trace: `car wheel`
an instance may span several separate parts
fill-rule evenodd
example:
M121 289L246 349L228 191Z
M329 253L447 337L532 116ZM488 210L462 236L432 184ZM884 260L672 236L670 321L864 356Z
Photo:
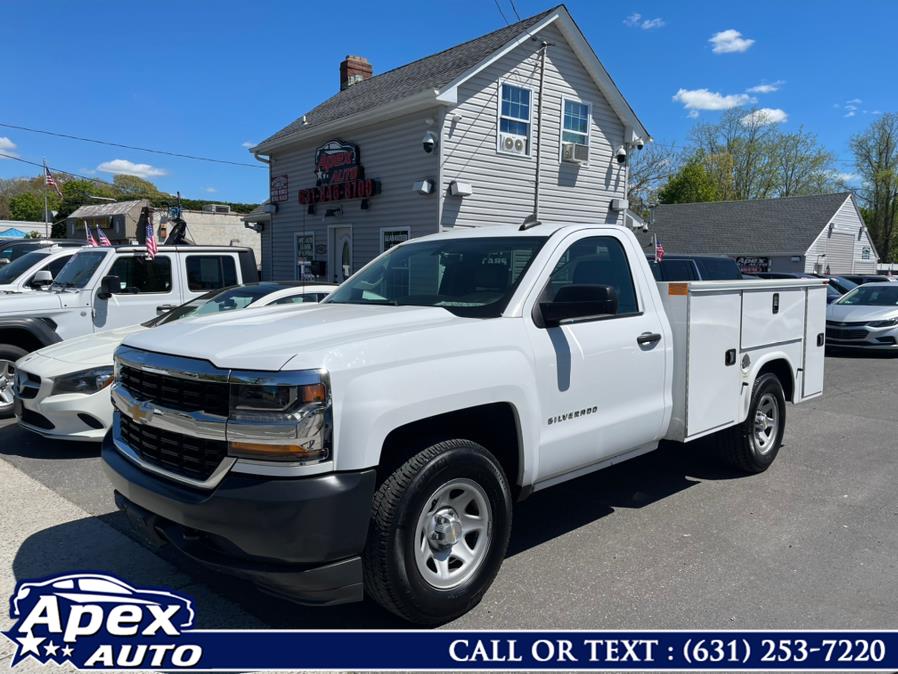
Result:
M363 559L366 592L385 608L413 623L431 625L443 623L465 613L478 603L495 578L505 556L511 527L512 509L510 490L504 471L494 456L482 446L466 440L450 440L433 445L413 456L389 474L375 493L371 525Z
M7 418L13 416L14 404L15 368L15 362L20 358L28 354L26 351L17 346L4 344L0 346L0 418Z
M782 386L777 376L771 373L766 373L757 378L754 385L748 415L744 422L718 434L718 448L724 460L734 467L747 473L759 473L764 471L772 464L778 453L781 446L785 428L786 412L785 398Z

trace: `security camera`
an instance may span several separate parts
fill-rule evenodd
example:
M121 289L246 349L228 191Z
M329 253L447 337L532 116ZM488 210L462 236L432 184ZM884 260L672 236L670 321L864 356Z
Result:
M432 132L428 131L422 140L422 144L423 148L426 153L432 153L436 146L437 142L437 138Z
M644 223L642 226L642 232L644 233L648 233L649 231L649 227L647 223Z
M621 164L625 164L627 160L627 153L626 149L622 144L617 151L615 156L617 163Z
M635 141L635 145L636 149L641 151L644 147L644 143L643 139L639 138Z

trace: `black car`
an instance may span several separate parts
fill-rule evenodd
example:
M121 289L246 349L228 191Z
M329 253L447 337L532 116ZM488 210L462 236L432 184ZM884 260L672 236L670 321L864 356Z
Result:
M765 279L824 279L828 281L827 288L827 304L831 303L841 297L845 292L836 284L832 282L831 277L822 276L806 273L774 272L758 272L755 274L758 278Z
M883 282L894 281L894 278L886 275L843 275L843 277L859 285L867 283Z
M648 261L656 280L661 281L721 280L741 280L743 276L735 261L731 258L724 256L707 256L665 255L660 263L656 262L654 258L648 256Z
M15 240L10 240L0 243L0 264L7 264L30 252L46 247L54 246L69 247L80 247L85 245L85 241L81 240L55 239L19 239Z

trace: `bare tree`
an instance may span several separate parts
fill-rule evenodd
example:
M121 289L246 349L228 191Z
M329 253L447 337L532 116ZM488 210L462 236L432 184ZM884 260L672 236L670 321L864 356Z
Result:
M893 248L895 244L895 229L898 222L898 113L888 113L879 118L865 131L853 137L851 143L855 158L856 168L862 180L860 195L866 204L869 217L867 224L870 228L879 254L883 261L891 262L894 254Z
M647 216L649 203L653 201L658 190L678 169L680 163L678 154L672 147L650 143L640 151L630 152L628 195L631 209L643 216Z

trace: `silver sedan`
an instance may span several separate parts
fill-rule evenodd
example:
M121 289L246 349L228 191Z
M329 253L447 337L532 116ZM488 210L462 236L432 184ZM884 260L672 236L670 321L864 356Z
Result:
M850 291L827 307L826 336L828 345L835 347L845 347L884 350L898 350L898 283L888 282L878 282L865 284Z

